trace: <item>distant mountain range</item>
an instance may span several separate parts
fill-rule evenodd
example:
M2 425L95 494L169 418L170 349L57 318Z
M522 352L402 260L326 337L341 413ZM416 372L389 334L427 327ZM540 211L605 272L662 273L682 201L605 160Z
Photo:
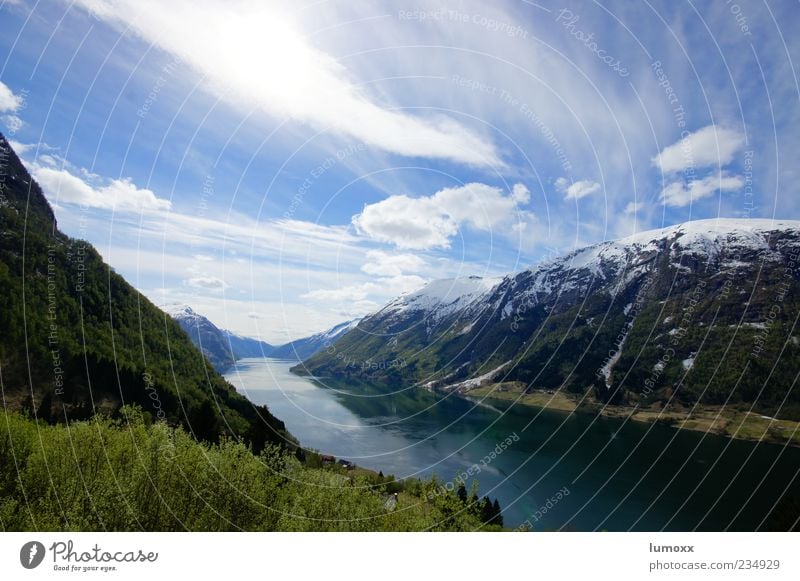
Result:
M269 356L274 358L285 359L295 359L299 361L310 357L328 348L337 340L349 332L358 325L360 319L355 319L338 324L325 331L304 338L298 339L283 345L274 348Z
M294 369L299 373L357 378L394 386L414 384L427 389L467 392L476 387L513 381L526 391L561 390L602 402L655 404L670 401L681 403L754 404L754 410L800 420L800 392L795 385L800 364L800 222L720 219L696 221L590 246L495 280L475 277L435 281L418 291L398 297L375 314L365 317L356 328Z
M186 332L196 347L200 349L217 371L223 372L232 366L236 360L253 357L267 357L281 359L301 360L310 357L326 347L357 325L358 320L343 322L325 331L278 346L274 346L256 339L242 336L218 327L206 317L195 312L190 306L182 304L170 304L162 307Z

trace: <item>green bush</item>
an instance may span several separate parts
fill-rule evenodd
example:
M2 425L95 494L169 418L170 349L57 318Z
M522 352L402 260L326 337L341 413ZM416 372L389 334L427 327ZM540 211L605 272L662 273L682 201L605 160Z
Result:
M243 443L224 438L217 443L199 442L180 427L171 427L164 422L150 423L140 408L124 407L116 419L100 415L66 425L51 425L6 411L0 433L0 527L7 531L32 530L65 531L237 531L380 531L498 529L495 525L484 527L478 507L469 506L435 480L415 481L401 489L396 508L386 510L387 487L383 477L358 469L347 476L334 469L309 468L280 446L267 446L257 455Z

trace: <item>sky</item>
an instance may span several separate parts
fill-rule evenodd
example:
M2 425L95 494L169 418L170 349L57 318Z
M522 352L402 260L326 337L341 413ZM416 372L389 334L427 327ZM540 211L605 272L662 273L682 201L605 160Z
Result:
M719 217L800 219L800 88L797 69L800 43L793 28L800 19L798 2L532 2L283 0L170 0L7 0L0 2L0 125L53 205L62 231L93 243L110 265L156 304L186 303L223 328L278 344L375 311L391 299L440 277L502 275L588 244L687 221Z

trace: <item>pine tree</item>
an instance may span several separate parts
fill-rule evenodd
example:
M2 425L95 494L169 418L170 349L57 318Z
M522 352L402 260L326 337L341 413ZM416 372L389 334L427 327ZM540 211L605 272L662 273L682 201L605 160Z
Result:
M457 490L457 495L460 500L462 503L466 503L468 497L466 488L463 482L459 485L459 486Z
M482 522L487 523L491 522L494 515L493 512L493 508L490 499L486 496L484 496L481 501L480 513Z
M501 510L499 502L497 498L495 498L492 508L492 512L493 516L492 519L492 523L499 526L503 526L503 519Z

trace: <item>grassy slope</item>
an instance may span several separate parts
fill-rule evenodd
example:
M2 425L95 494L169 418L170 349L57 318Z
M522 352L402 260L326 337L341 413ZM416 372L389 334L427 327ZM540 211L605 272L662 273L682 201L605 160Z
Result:
M500 384L487 385L469 391L468 396L472 398L487 398L513 404L558 411L601 414L608 417L627 418L633 421L649 423L657 422L677 428L704 432L747 440L800 446L800 421L780 420L750 411L744 406L721 406L699 405L691 407L675 406L661 407L660 403L647 407L628 405L603 405L591 399L561 391L537 391L525 392L523 384L516 382L507 382Z
M399 483L362 470L348 472L334 466L328 469L308 468L282 449L271 445L255 456L245 445L225 438L217 444L197 442L181 428L170 427L162 421L151 425L139 409L124 407L118 421L100 416L86 421L54 426L28 419L15 412L6 412L0 419L0 530L35 530L256 531L339 531L498 530L496 525L483 525L478 507L464 503L434 480ZM390 512L383 507L388 493L399 491L398 506Z

